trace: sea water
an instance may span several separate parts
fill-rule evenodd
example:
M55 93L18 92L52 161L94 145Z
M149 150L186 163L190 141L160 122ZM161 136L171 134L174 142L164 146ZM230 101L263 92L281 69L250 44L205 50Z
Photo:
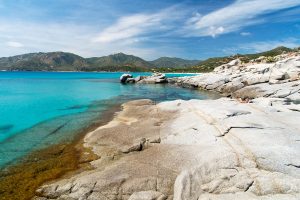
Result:
M83 129L89 126L101 118L101 114L112 106L118 104L131 100L148 98L158 102L167 100L182 99L186 100L191 99L201 99L214 98L206 93L195 90L185 89L169 85L151 84L119 84L119 78L123 73L96 73L74 72L0 72L0 168L14 162L21 158L29 152L38 148L46 147L50 145L62 142L70 141ZM146 73L131 73L135 76L140 75L150 75ZM168 74L168 76L182 76L185 74Z

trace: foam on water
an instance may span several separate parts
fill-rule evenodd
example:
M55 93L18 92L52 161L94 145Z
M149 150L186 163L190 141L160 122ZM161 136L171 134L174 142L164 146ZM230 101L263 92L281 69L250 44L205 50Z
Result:
M32 150L61 142L71 141L79 132L100 118L103 111L111 106L134 99L148 98L156 101L160 101L178 99L206 99L212 97L206 93L165 85L124 85L120 84L118 79L122 73L94 73L64 72L0 72L0 167L13 162ZM142 73L134 74L134 76L148 74ZM180 74L176 74L172 76L183 76Z

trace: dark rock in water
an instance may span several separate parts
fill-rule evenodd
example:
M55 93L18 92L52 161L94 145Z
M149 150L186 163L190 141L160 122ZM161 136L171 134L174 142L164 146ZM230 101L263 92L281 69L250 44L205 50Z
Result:
M130 74L123 74L122 76L121 74L120 81L122 83L126 83L128 78L132 78L134 77Z

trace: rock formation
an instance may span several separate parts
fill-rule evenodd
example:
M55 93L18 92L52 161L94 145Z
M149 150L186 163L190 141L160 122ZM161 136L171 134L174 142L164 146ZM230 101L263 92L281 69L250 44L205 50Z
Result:
M134 80L132 75L130 74L123 74L122 76L121 74L120 81L122 83L129 83L133 81L131 80Z
M151 100L140 100L128 102L123 105L123 110L109 123L88 134L84 140L84 144L87 148L91 148L98 158L90 163L93 169L43 185L37 192L36 200L60 199L105 200L109 199L120 200L208 200L269 200L273 199L288 200L295 200L300 199L300 88L299 74L300 70L300 57L297 55L282 59L274 63L257 63L243 64L239 59L216 68L214 72L193 77L170 79L173 83L187 87L197 87L208 90L214 90L239 99L223 98L215 100L191 100L187 101L179 100L160 103L156 105Z
M194 87L207 90L212 90L217 91L226 96L232 96L237 98L248 99L259 97L285 97L294 100L300 99L299 91L300 89L300 56L296 54L291 56L278 56L275 60L282 59L274 63L254 63L242 64L240 60L234 60L229 63L216 68L213 72L192 77L186 77L176 78L168 81L184 87Z
M150 84L167 83L168 81L168 80L165 74L159 73L153 73L152 75L148 76L139 76L135 78L132 78L132 75L128 74L123 74L120 78L121 83L139 83Z

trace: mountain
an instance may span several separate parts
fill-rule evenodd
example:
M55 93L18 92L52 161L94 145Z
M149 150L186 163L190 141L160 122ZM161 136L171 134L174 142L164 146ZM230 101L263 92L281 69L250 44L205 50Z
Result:
M4 57L0 58L0 70L6 70L11 71L15 70L20 71L150 71L150 69L154 67L154 65L138 57L132 55L128 55L121 53L116 54L102 57L84 58L77 55L71 53L61 52L51 52L47 53L32 53L9 57Z
M48 53L32 53L15 56L10 57L6 57L0 58L0 70L11 70L32 71L69 71L80 70L83 66L87 66L87 63L85 59L77 55L71 53L59 52L52 52Z
M155 60L149 62L151 63L155 66L159 68L182 68L189 67L195 65L201 61L197 60L189 60L173 57L162 57Z
M287 52L292 52L299 49L292 49L284 47L278 47L276 48L265 52L253 54L238 54L230 56L210 58L202 61L192 60L187 60L179 58L162 57L152 61L146 61L141 58L132 55L128 55L121 53L100 57L84 58L71 53L61 52L37 53L32 53L9 57L4 57L0 58L0 70L6 70L11 71L15 70L22 71L149 71L172 72L206 72L211 71L218 66L229 62L234 59L239 58L244 62L248 62L252 59L262 56L271 57Z
M100 57L96 57L88 58L86 60L88 64L88 67L84 68L84 70L93 71L123 71L149 71L149 69L154 67L154 65L138 57L131 55L127 55L123 53L118 53L112 55Z

